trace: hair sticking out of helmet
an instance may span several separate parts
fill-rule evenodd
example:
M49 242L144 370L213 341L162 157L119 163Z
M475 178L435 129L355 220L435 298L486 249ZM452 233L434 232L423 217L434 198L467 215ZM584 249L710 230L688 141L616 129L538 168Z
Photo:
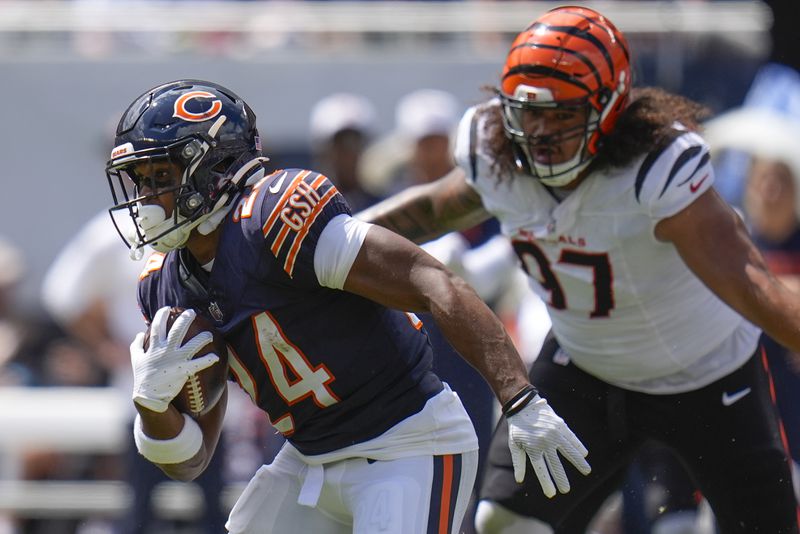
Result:
M617 120L627 105L631 84L630 57L625 37L606 16L586 7L564 6L548 11L517 36L507 56L500 87L504 125L507 134L511 140L518 166L522 170L532 174L548 186L564 186L575 180L597 154L602 138L612 131ZM525 131L521 117L528 110L561 109L586 109L587 118L582 134L582 140L575 154L566 161L544 165L531 156L533 152L543 141Z
M255 115L248 105L233 92L217 84L198 80L179 80L155 87L137 98L124 113L117 128L115 143L106 171L114 202L111 213L120 234L131 249L133 256L141 256L143 245L149 245L161 253L184 246L194 227L204 234L212 233L230 209L232 198L256 175L264 175L263 161ZM157 168L143 164L157 164L180 170L180 179L168 190L158 186L153 177L140 169ZM175 204L170 215L152 202L153 198L166 192L173 193ZM125 212L134 222L134 236L124 233L115 216Z

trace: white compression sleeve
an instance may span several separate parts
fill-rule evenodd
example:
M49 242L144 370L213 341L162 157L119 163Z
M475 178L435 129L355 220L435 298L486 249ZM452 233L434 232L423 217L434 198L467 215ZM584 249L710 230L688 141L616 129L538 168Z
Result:
M320 285L336 289L342 289L354 261L363 243L367 233L372 225L361 221L346 214L340 214L332 219L323 230L318 241L314 256L314 268Z
M185 423L181 431L176 437L166 440L155 439L145 434L143 430L140 416L137 414L134 424L134 440L140 454L152 462L159 464L174 464L183 462L190 459L199 451L203 444L203 434L198 424L188 415L183 414Z

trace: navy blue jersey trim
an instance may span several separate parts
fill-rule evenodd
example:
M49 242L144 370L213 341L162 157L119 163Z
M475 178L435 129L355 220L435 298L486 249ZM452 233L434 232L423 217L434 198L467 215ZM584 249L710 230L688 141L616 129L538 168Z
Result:
M685 132L673 131L664 142L655 149L649 153L642 163L637 174L635 181L635 197L637 202L641 202L640 197L641 192L644 182L647 177L649 172L656 161L678 137Z
M685 184L691 180L695 176L699 169L703 167L709 162L710 158L710 152L705 152L701 158L691 175L677 185L677 186L681 186Z
M474 184L477 180L477 151L476 147L478 135L477 118L478 113L476 111L471 118L469 138L469 158L471 175L471 179Z
M461 478L462 462L462 454L453 455L433 456L433 478L431 488L431 496L429 510L429 519L426 534L452 534L454 518Z
M699 152L704 149L700 146L693 146L686 149L675 161L669 174L668 178L661 191L659 198L663 196L669 186L676 175L686 163L695 157Z

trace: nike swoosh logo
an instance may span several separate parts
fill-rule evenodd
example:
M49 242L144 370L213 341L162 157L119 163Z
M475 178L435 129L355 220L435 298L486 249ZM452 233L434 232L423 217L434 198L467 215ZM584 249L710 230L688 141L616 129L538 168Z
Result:
M277 193L280 189L288 173L284 172L280 177L277 182L276 182L271 186L268 188L270 193Z
M689 187L691 193L695 193L703 183L708 177L709 175L707 174L703 176L703 177L699 182L695 183L690 183Z
M735 393L729 394L727 392L723 392L722 397L722 404L725 406L729 406L740 400L751 392L751 388L748 387Z

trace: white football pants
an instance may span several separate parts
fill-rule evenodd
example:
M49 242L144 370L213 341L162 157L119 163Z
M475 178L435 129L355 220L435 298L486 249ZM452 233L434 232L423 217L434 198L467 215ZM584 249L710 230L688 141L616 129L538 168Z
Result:
M290 448L284 447L272 463L259 469L240 497L232 510L226 527L231 534L295 534L299 533L332 534L458 534L475 481L478 458L477 450L455 455L431 456L416 456L388 461L369 461L363 458L348 459L320 466L307 466Z

